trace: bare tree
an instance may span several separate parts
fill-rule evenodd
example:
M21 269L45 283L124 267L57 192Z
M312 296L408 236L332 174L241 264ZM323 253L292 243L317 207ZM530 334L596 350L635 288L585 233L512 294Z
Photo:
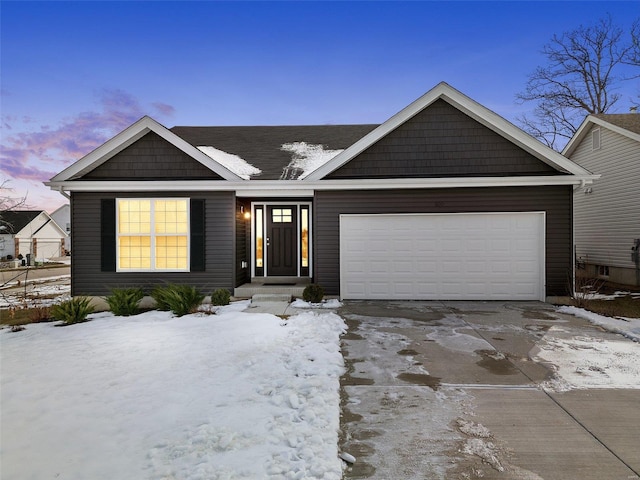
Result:
M23 208L28 208L26 202L26 195L22 197L16 195L13 188L10 188L9 184L10 184L9 180L4 179L0 181L0 234L5 233L12 233L13 226L4 219L3 213L16 210L19 210Z
M623 82L640 76L640 70L624 77L620 74L621 66L639 67L640 48L639 43L640 21L633 22L629 37L625 36L623 29L613 24L610 16L600 20L593 26L579 28L560 36L554 35L550 43L544 46L542 52L549 61L548 65L536 69L529 77L524 91L515 95L519 102L537 102L531 117L523 116L518 120L526 131L553 148L559 148L572 137L586 115L609 112L622 96L614 90Z

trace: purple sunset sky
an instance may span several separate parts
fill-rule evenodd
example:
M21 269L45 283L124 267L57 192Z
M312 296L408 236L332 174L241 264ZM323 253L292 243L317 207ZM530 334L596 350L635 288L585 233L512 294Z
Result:
M268 125L382 122L443 80L510 121L531 109L531 105L517 105L514 95L524 88L528 74L545 61L540 52L553 35L594 23L607 14L625 30L640 13L637 1L390 2L259 2L159 1L112 2L4 1L1 5L1 89L2 123L0 179L7 180L14 196L26 196L29 207L53 211L67 200L41 184L146 114L168 127L176 125ZM625 112L640 93L640 81L626 82L617 112Z

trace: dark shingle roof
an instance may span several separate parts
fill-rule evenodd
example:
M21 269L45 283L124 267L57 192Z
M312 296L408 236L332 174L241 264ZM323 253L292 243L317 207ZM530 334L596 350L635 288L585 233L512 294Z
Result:
M305 142L309 144L322 145L325 150L335 150L347 148L379 125L322 125L318 126L258 126L200 127L178 126L169 129L193 146L210 146L228 153L237 155L250 164L260 169L262 173L253 178L267 180L280 179L285 168L292 161L292 153L281 149L283 144L298 142Z
M614 125L625 129L630 131L634 133L640 134L640 114L636 113L629 113L625 114L598 114L594 115L595 117L608 122Z
M0 213L0 226L7 226L7 229L0 230L0 234L7 233L15 234L21 230L42 212L41 210L37 211L5 211Z

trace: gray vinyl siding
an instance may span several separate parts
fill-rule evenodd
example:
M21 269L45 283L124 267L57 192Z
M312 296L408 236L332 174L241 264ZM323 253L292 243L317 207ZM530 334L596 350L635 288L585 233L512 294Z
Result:
M137 141L85 175L83 180L152 180L169 179L173 180L186 179L221 179L221 177L184 152L165 140L154 132L149 132Z
M234 288L251 281L251 244L250 246L251 237L250 233L251 227L251 221L244 218L244 214L241 211L241 207L244 207L246 213L251 211L251 203L240 199L236 200L236 212L235 216L236 228L236 246L235 265L236 271ZM248 267L242 268L242 262L246 262Z
M545 251L546 295L563 295L567 293L572 265L572 186L544 186L539 187L474 188L382 191L318 191L315 196L314 221L315 241L314 246L315 282L319 283L329 295L338 295L340 291L340 281L339 214L414 213L502 212L546 211L546 246Z
M402 178L431 177L553 175L561 173L452 106L443 100L438 100L390 133L343 166L326 177L332 179L357 178Z
M585 189L578 189L574 196L576 254L581 260L591 264L628 268L636 268L631 259L631 249L634 239L640 238L640 143L604 127L600 127L601 149L593 151L591 132L587 135L571 156L571 160L592 172L601 176L591 187L591 193L585 193Z
M234 212L235 200L233 192L191 192L187 195L174 192L119 193L73 192L71 200L71 211L74 234L72 238L72 295L107 295L111 288L119 287L140 286L148 292L153 286L168 282L189 284L195 286L208 295L215 288L232 288L234 280L235 235L235 223ZM102 272L100 260L100 233L101 199L116 198L126 198L188 197L205 200L205 216L206 266L204 272L130 272Z

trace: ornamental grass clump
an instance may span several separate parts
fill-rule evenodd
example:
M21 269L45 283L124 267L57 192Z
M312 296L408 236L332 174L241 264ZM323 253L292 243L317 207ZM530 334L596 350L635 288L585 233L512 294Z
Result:
M316 284L309 284L303 291L302 297L304 301L311 303L320 303L324 296L324 289L320 285Z
M172 284L162 287L158 287L152 292L152 296L156 302L158 309L165 311L169 310L179 317L190 313L194 313L204 298L204 296L194 287L187 285L181 285Z
M229 305L231 295L228 289L216 289L211 295L211 304L215 306L220 306Z
M87 321L87 316L95 310L90 304L90 299L85 297L76 297L61 303L51 307L51 314L54 319L63 322L68 325L79 323Z
M111 295L106 298L106 300L112 313L117 316L128 316L137 314L139 311L139 302L144 296L144 291L140 288L116 288L111 291Z

